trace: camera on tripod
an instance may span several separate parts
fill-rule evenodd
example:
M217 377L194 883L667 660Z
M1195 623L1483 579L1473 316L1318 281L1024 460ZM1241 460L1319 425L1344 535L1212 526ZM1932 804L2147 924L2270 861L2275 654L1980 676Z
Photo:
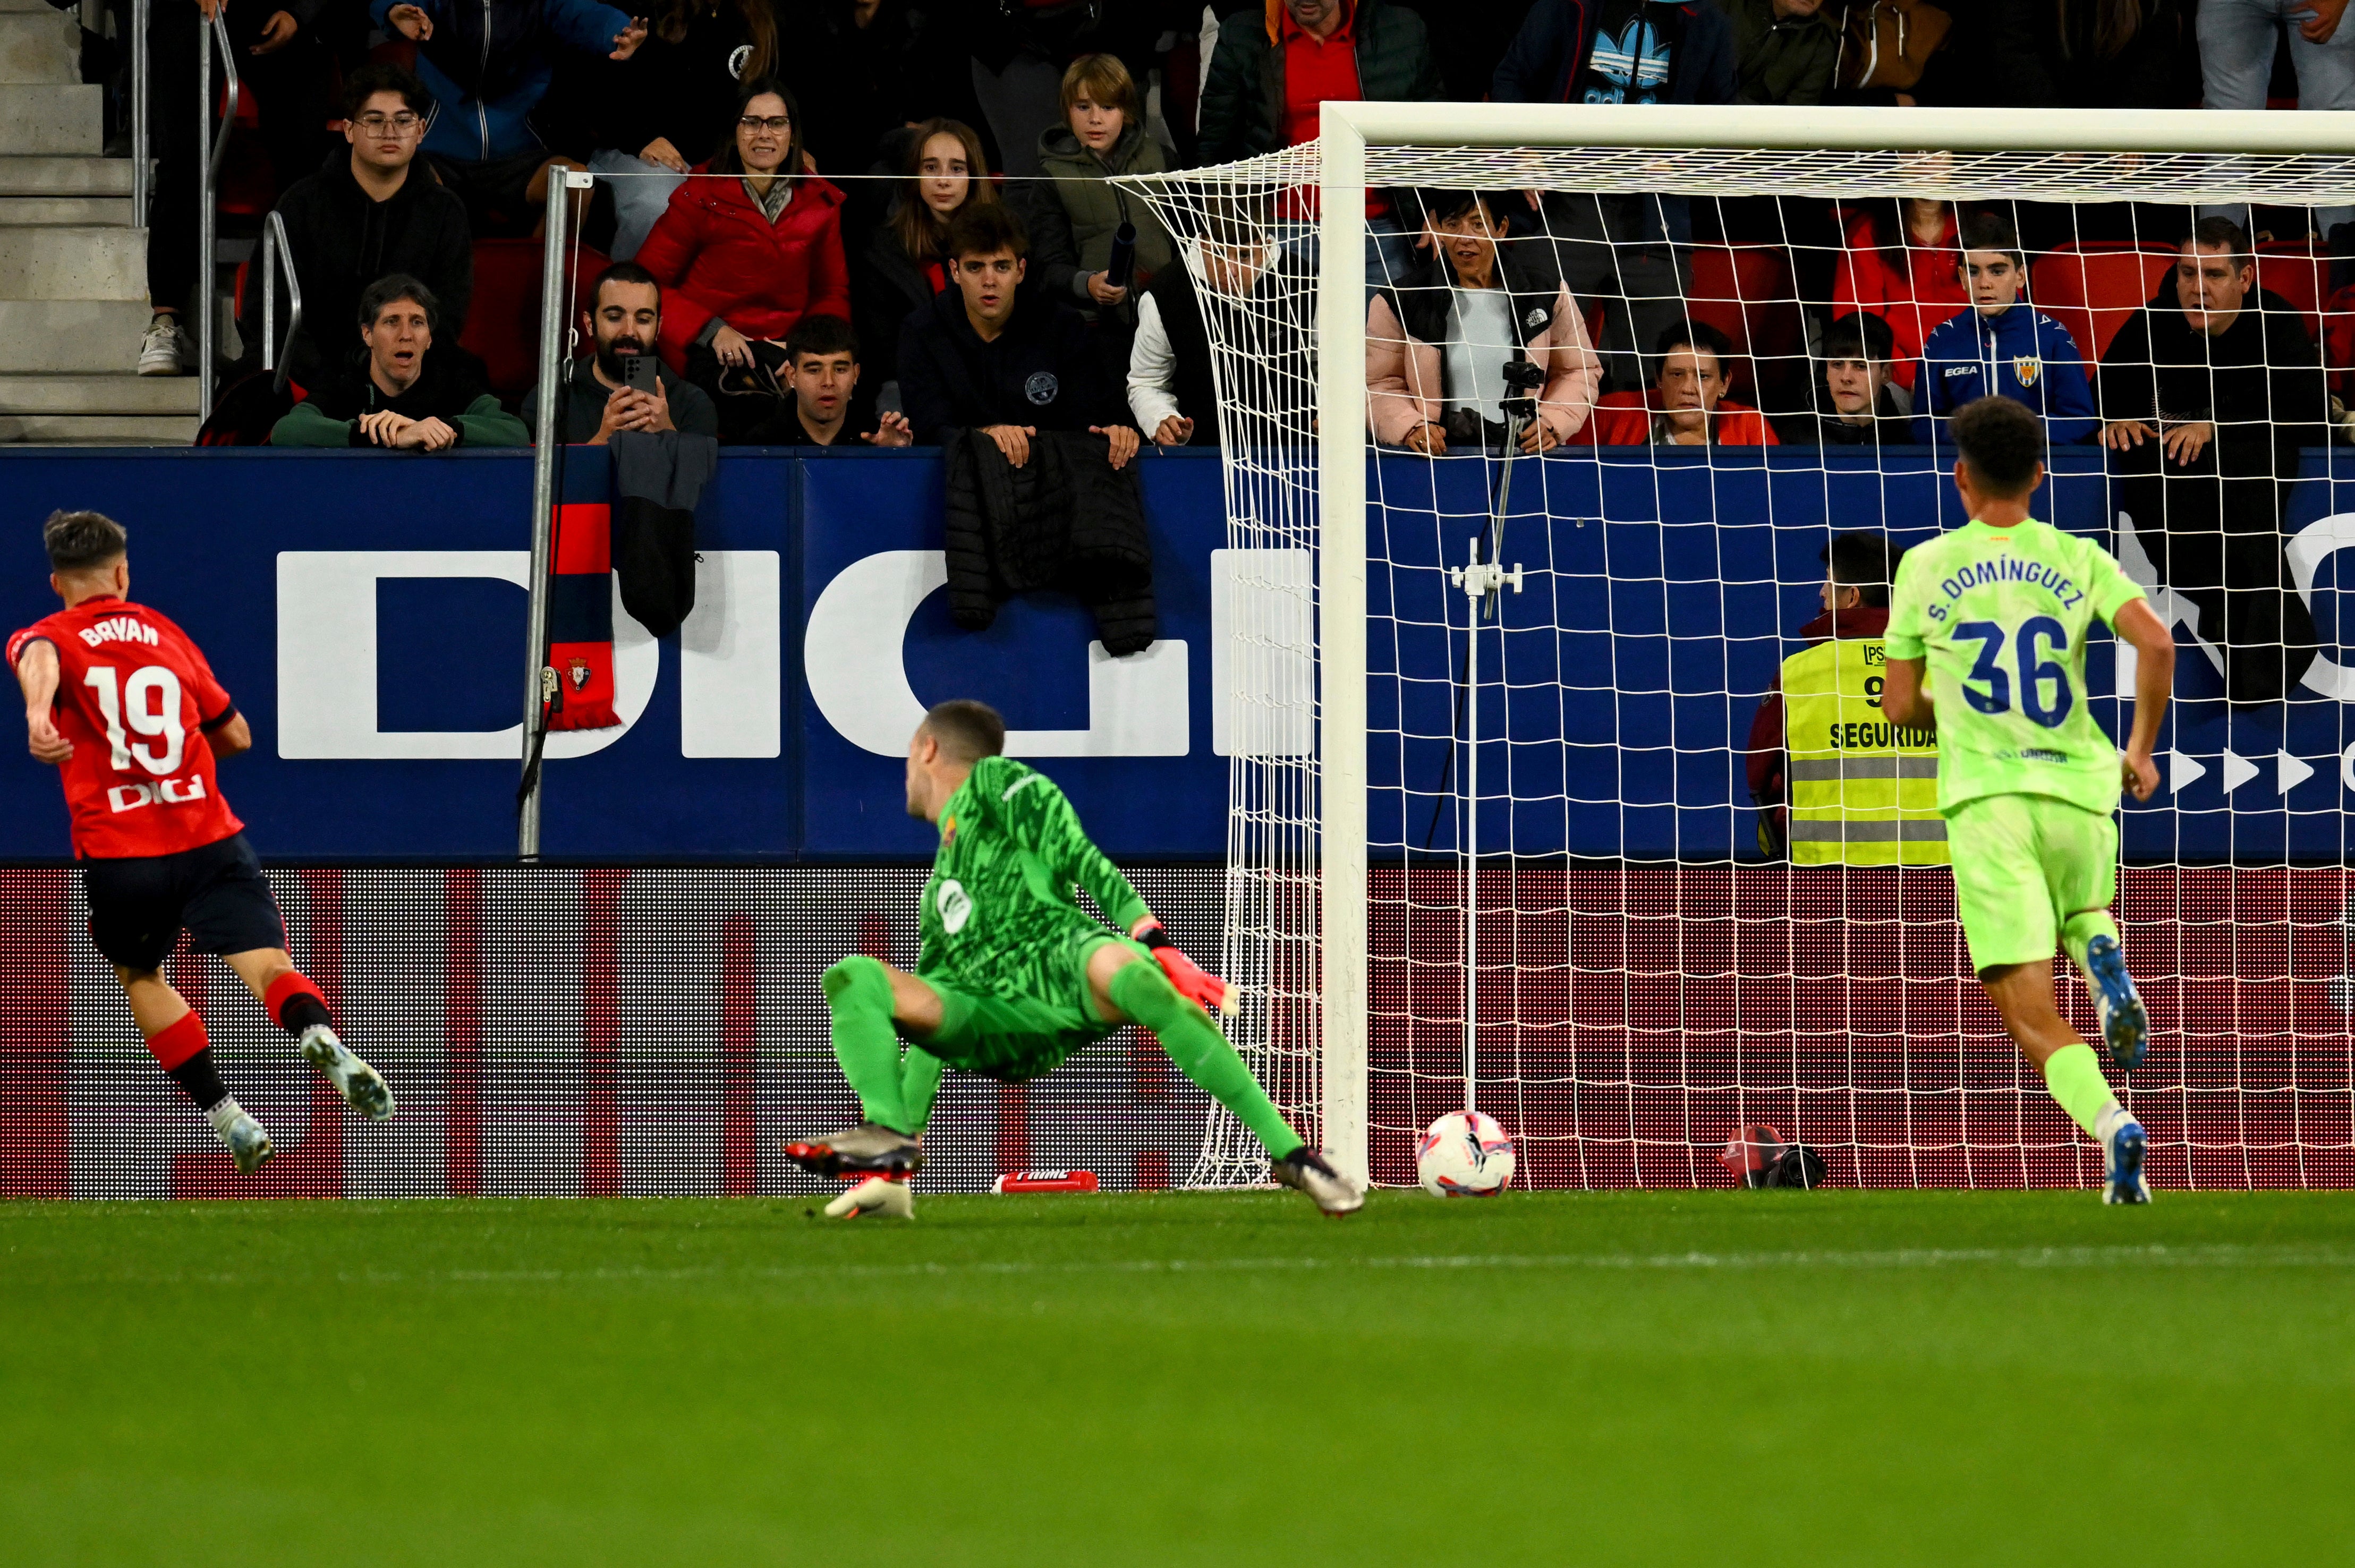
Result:
M1543 367L1524 357L1518 357L1505 365L1503 371L1506 393L1501 404L1505 421L1515 440L1537 417L1537 400L1534 395L1544 385L1546 375Z

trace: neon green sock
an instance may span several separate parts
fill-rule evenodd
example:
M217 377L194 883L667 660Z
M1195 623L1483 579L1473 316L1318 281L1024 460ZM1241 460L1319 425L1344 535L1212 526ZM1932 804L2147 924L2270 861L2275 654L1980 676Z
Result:
M2086 949L2091 939L2097 935L2106 935L2115 941L2120 939L2120 932L2115 921L2106 910L2082 912L2071 917L2063 926L2062 938L2064 948L2081 974L2086 973Z
M1122 1013L1152 1031L1179 1070L1244 1123L1261 1141L1273 1158L1280 1159L1305 1145L1305 1140L1291 1128L1237 1052L1199 1006L1179 995L1156 962L1138 960L1117 969L1108 987L1112 1000Z
M864 956L847 958L826 972L821 981L831 1016L831 1034L835 1053L847 1081L859 1096L865 1119L896 1131L909 1132L915 1124L910 1122L902 1097L900 1046L893 1028L890 982L881 963Z
M900 1079L902 1107L910 1121L909 1131L920 1136L928 1124L944 1069L943 1061L921 1048L911 1045L901 1063Z
M2049 1090L2054 1099L2090 1136L2100 1139L2098 1128L2105 1112L2117 1104L2091 1047L2080 1041L2061 1049L2046 1061L2044 1073Z

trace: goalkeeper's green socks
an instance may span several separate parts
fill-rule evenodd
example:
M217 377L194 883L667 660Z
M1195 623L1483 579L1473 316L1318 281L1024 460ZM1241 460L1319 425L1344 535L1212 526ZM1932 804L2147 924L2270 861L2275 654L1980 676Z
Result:
M2079 1042L2062 1048L2047 1059L2043 1070L2049 1090L2054 1099L2089 1136L2100 1142L2110 1121L2109 1113L2120 1110L2091 1046Z
M924 1125L921 1119L911 1121L904 1093L900 1043L893 1028L891 984L882 964L871 958L853 956L838 963L824 974L822 984L830 1012L832 1044L846 1078L859 1097L865 1120L900 1133L913 1135ZM928 1116L939 1073L935 1061L929 1085L922 1084L923 1111Z
M1263 1145L1272 1158L1280 1160L1306 1142L1291 1128L1235 1050L1199 1006L1178 993L1157 963L1142 960L1125 965L1114 973L1108 987L1111 999L1124 1015L1154 1032L1165 1051L1188 1077L1243 1122Z
M922 1049L911 1044L907 1050L900 1070L901 1105L911 1123L904 1130L920 1136L928 1124L944 1069L944 1062Z

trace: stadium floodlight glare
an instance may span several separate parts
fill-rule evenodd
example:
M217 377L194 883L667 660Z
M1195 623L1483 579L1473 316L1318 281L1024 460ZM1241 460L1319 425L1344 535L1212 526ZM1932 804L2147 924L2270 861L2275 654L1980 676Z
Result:
M1518 987L1540 969L1566 997L1597 968L1561 932L1541 961L1528 960L1518 950L1523 846L1515 836L1524 807L1541 804L1561 819L1617 816L1617 842L1601 859L1623 869L1651 859L1678 868L1739 859L1731 825L1750 819L1747 795L1726 795L1724 778L1741 773L1743 724L1768 687L1718 677L1719 735L1708 747L1682 743L1672 731L1661 751L1670 770L1715 767L1722 830L1702 843L1689 837L1698 815L1679 794L1662 803L1580 786L1578 767L1610 768L1604 753L1636 744L1615 730L1607 747L1581 747L1561 726L1529 771L1540 776L1526 795L1514 759L1536 755L1512 727L1518 709L1562 700L1561 692L1582 683L1614 702L1629 691L1611 672L1529 676L1478 646L1504 649L1510 630L1486 619L1476 600L1469 621L1416 620L1405 602L1438 616L1441 601L1412 582L1464 566L1463 540L1443 528L1444 560L1426 539L1403 553L1395 530L1405 514L1463 518L1434 464L1408 489L1391 467L1410 453L1368 462L1368 193L1461 188L1558 196L1774 200L1803 197L1859 203L1913 197L1968 204L2122 204L2170 207L2355 208L2355 133L2346 116L2319 113L1866 109L1794 110L1768 107L1532 105L1327 101L1318 142L1215 168L1124 178L1119 183L1147 198L1178 241L1202 308L1220 407L1231 549L1216 584L1226 628L1220 699L1233 716L1225 749L1231 759L1227 973L1247 997L1238 1040L1287 1111L1305 1112L1342 1169L1389 1180L1409 1179L1412 1135L1439 1110L1476 1102L1522 1140L1524 1160L1555 1172L1545 1139L1576 1147L1572 1183L1696 1179L1711 1128L1700 1125L1695 1103L1720 1086L1730 1107L1750 1092L1737 1065L1730 1078L1676 1076L1649 1112L1626 1079L1606 1084L1582 1078L1573 1042L1535 1051L1530 1068L1514 1048L1493 1081L1472 1064L1490 1015L1481 987L1494 987L1517 1020L1523 1004ZM1942 1030L1955 1070L1934 1091L1903 1081L1872 1114L1900 1118L1894 1135L1867 1134L1860 1098L1883 1092L1855 1082L1823 1088L1814 1102L1796 1066L1773 1086L1800 1107L1844 1101L1844 1136L1807 1139L1881 1159L1881 1179L1974 1180L1969 1160L1992 1146L1971 1117L1982 1108L1972 1095L2009 1093L2018 1165L2044 1178L2084 1157L2055 1132L2030 1126L2013 1087L1982 1088L1987 1044L1983 1024L1963 1025L1949 1012ZM1592 448L1572 481L1567 461L1533 465L1512 485L1513 507L1533 494L1536 511L1516 510L1516 543L1481 558L1490 565L1512 563L1517 547L1528 549L1530 600L1542 608L1573 569L1542 565L1539 528L1619 522L1593 496L1636 469L1663 496L1674 487L1670 461L1633 446ZM1869 477L1889 482L1908 475L1910 516L1884 498L1872 517L1844 519L1829 460L1817 471L1817 543L1838 527L1933 527L1951 502L1923 449L1910 446ZM1558 1115L1532 1111L1521 1096L1538 1075L1554 1079L1574 1102L1582 1087L1618 1095L1621 1152L1593 1169L1585 1164L1591 1136L1576 1109L1550 1131L1524 1124ZM1249 1144L1216 1116L1192 1179L1205 1185L1259 1177ZM1479 764L1462 742L1467 729L1487 747L1494 720L1483 712L1508 716L1492 755L1507 759L1503 798L1483 794L1487 807L1468 807L1459 791ZM1719 581L1720 599L1751 590L1782 606L1817 581L1792 575L1797 555L1768 545L1768 559L1786 567ZM1602 624L1572 625L1557 612L1549 630L1560 643L1574 632L1599 632L1585 646L1605 649L1626 630L1614 620L1621 581L1606 567L1592 584L1604 598ZM1397 830L1403 816L1423 810L1457 818L1443 844L1460 857L1451 870L1423 878L1416 868L1441 840L1435 832ZM1448 677L1436 695L1413 691L1401 646L1413 637L1442 648ZM1637 811L1657 805L1671 821L1668 853L1638 848L1627 826ZM1632 1029L1650 987L1635 984L1623 931L1618 1025ZM1576 290L1599 319L1614 304L1635 325L1648 296L1630 284L1614 298ZM1582 853L1574 823L1540 847L1535 858L1576 868ZM1429 1068L1431 1043L1451 1036L1461 1042L1460 1082L1419 1082L1454 1076ZM1483 536L1505 528L1495 460L1478 506ZM1668 1030L1686 1027L1681 948L1659 980L1677 996ZM2097 494L2104 482L2098 447L2085 447L2089 464L2055 476ZM1630 333L1600 347L1648 368L1654 346ZM1935 1101L1959 1117L1954 1133L1925 1133L1913 1117ZM1408 708L1453 701L1456 716L1418 734ZM1403 1044L1383 1064L1369 1045L1374 1019L1386 1019ZM1404 776L1435 751L1447 758L1443 789ZM1663 560L1641 573L1665 601L1679 572ZM1804 384L1821 379L1804 340L1786 349ZM1559 891L1559 869L1544 912L1568 928L1572 900ZM1930 1168L1920 1150L1945 1140L1963 1163ZM1575 1038L1577 1024L1566 1001L1549 1014L1549 1029ZM2138 234L2141 254L2173 251L2177 234ZM1827 244L1790 238L1785 254L1837 248L1837 233ZM1700 319L1688 272L1678 312ZM2283 741L2284 778L2301 777L2292 741ZM1700 482L1714 485L1720 449L1708 446ZM1495 926L1484 912L1493 886L1507 897ZM2183 894L2171 887L2158 896L2181 923ZM2190 1090L2178 1070L2179 1108L2191 1123ZM1906 916L1879 923L1914 930L1916 943L1927 926ZM1614 236L1580 237L1618 251L1635 243ZM1661 693L1670 705L1689 693L1663 677ZM1369 764L1372 744L1392 749L1382 769ZM1902 1050L1913 1021L1901 1016L1893 1043ZM1492 865L1487 826L1506 826ZM2183 1134L2197 1180L2198 1132ZM2296 1133L2291 1156L2301 1159L2314 1143ZM1785 282L1791 320L1797 322L1799 297ZM1725 1029L1738 1061L1743 1029ZM1755 454L1738 461L1753 473L1767 466ZM2179 603L2153 584L2161 610ZM1785 493L1760 478L1757 487L1771 498ZM2307 560L2297 584L2307 587L2315 569ZM1831 895L1844 921L1849 893ZM1802 1026L1785 1020L1778 1032L1796 1037ZM1737 350L1747 361L1758 346L1743 341ZM1941 938L1960 953L1950 923ZM1811 542L1803 559L1812 572L1817 552ZM1474 664L1497 675L1466 678ZM1492 929L1504 942L1492 964ZM1426 637L1433 631L1455 636L1451 645ZM1532 205L1543 224L1554 209ZM1784 519L1767 518L1770 540ZM2133 568L2141 552L2120 551ZM1646 1115L1666 1123L1646 1132ZM2175 869L2189 854L2166 858ZM2249 1088L2235 1073L2234 1094Z

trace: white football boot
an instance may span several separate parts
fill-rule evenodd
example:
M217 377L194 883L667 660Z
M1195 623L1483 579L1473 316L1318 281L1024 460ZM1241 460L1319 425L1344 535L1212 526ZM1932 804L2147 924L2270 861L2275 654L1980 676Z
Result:
M395 1099L382 1077L371 1067L344 1046L334 1029L325 1024L312 1024L304 1030L297 1044L301 1054L327 1076L351 1108L371 1122L389 1122L395 1114Z
M906 1179L872 1176L863 1179L826 1206L825 1213L830 1218L851 1219L872 1215L906 1220L913 1220L912 1194Z
M1272 1172L1276 1181L1306 1193L1328 1217L1340 1218L1361 1209L1366 1198L1362 1189L1339 1174L1319 1152L1305 1146L1273 1164Z
M266 1129L232 1097L226 1097L206 1114L221 1143L229 1152L240 1174L251 1175L274 1155L274 1145Z

